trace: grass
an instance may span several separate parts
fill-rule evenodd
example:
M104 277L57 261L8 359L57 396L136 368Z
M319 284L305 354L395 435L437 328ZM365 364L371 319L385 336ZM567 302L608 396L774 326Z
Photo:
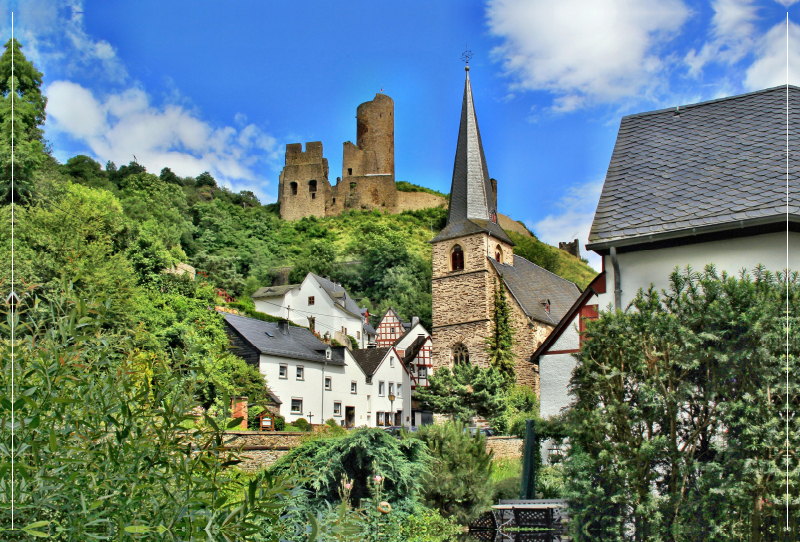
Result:
M499 458L494 460L494 468L491 477L491 481L495 483L510 478L521 477L522 465L521 458Z

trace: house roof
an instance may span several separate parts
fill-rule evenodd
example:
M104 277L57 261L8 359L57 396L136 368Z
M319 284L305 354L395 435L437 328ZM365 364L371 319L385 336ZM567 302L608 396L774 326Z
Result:
M564 316L563 316L558 324L531 356L530 361L534 362L543 355L555 344L566 329L580 312L581 308L587 304L588 300L599 293L604 293L604 289L598 293L595 289L600 284L605 285L605 273L602 273L593 280L575 301Z
M498 274L502 276L506 287L519 304L527 316L533 319L553 325L557 324L580 295L581 291L575 284L554 274L518 255L514 255L514 266L499 263L489 256L489 260ZM546 312L542 304L542 299L548 299L550 303L550 314Z
M288 285L264 287L258 288L250 297L254 299L261 298L280 297L283 297L288 290L299 287L298 283L293 285Z
M350 351L353 357L366 375L369 376L373 375L389 351L395 347L388 347L360 349Z
M649 241L745 226L785 221L788 212L792 221L800 221L800 161L786 161L787 128L794 134L800 131L800 87L781 86L752 93L695 104L623 117L586 248L597 250ZM791 138L789 153L800 154L800 139ZM786 204L787 165L791 195L788 208ZM787 93L790 113L787 127Z
M420 336L405 350L403 360L404 364L407 366L415 359L419 351L422 347L430 338L429 336Z
M348 295L346 291L341 285L337 284L326 278L313 273L309 273L319 284L322 289L327 293L334 302L337 305L346 312L358 318L361 318L361 309L353 299Z
M238 315L225 313L225 320L240 336L263 354L340 365L345 365L343 354L336 349L332 349L332 359L327 360L325 353L328 346L315 337L308 329L292 326L288 326L285 334L278 330L279 323L266 322Z
M479 232L488 231L504 241L513 245L503 229L495 223L491 222L491 218L497 216L497 207L484 153L472 93L468 66L467 68L458 138L451 187L447 223L445 227L431 242L435 242Z
M369 335L377 335L376 331L370 324L366 323L365 325L364 323L364 332Z

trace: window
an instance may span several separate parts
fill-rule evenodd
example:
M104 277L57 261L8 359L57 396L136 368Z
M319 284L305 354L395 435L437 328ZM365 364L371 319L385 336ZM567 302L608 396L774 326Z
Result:
M302 399L298 399L292 398L291 403L291 413L296 414L302 414L303 410L302 409Z
M290 182L291 194L293 195L297 195L297 192L298 186L296 182L292 182L291 184Z
M350 193L350 197L355 196L357 187L357 183L355 182L351 182L349 183Z
M453 359L455 364L462 363L469 363L469 355L468 350L464 344L460 343L453 347Z
M367 395L367 412L371 412L371 396L369 395Z
M418 368L418 374L419 378L427 378L427 368L422 366Z
M332 201L333 204L337 203L336 202L336 198L333 198Z
M312 193L317 191L317 181L315 180L310 180L308 184L309 186L309 192L313 192Z
M348 168L348 175L352 175L352 168Z
M326 359L329 360L331 359L331 349L329 348L327 349L326 350Z
M309 306L313 306L315 303L315 297L313 296L308 296L308 304Z
M329 390L329 392L332 388L332 381L331 377L325 377L325 381L324 384L325 390Z
M357 382L355 381L351 381L351 392L352 394L356 394L357 392Z
M502 263L503 261L503 254L501 246L498 244L495 249L495 259L498 263Z
M464 256L463 251L460 245L455 245L451 251L451 270L453 271L464 270Z
M390 356L390 367L394 367L394 357L392 356Z
M311 192L311 198L314 199L315 199L316 193L317 192Z
M376 415L376 423L379 427L384 425L384 417L383 412L377 412Z
M390 395L394 395L394 384L393 382L389 382L388 388L389 394Z
M296 368L296 380L304 380L304 369L301 365Z
M391 326L390 331L393 335L395 333L395 329L396 328L392 327Z
M398 383L397 386L397 397L401 397L401 391L402 387L401 383Z
M357 331L356 334L357 334L356 338L360 340L360 331Z
M333 406L333 410L334 416L341 416L341 402L334 402Z
M378 390L379 396L383 396L385 395L384 391L385 387L384 385L384 381L379 381L379 386Z
M280 365L279 372L279 377L283 379L287 379L288 369L287 365Z

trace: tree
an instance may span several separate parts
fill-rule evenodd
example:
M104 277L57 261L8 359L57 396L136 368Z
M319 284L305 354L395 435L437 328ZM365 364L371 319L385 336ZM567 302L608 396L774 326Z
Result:
M437 413L453 415L456 419L464 421L477 415L491 420L503 414L506 409L506 379L499 371L492 367L486 368L467 363L457 363L451 370L447 367L442 367L429 377L429 387L416 389L416 399L420 401L423 407Z
M196 187L199 188L205 186L216 188L217 186L216 180L214 178L208 171L202 173L196 177Z
M491 366L495 368L505 377L509 384L515 380L515 355L513 349L513 342L515 331L512 326L512 315L511 308L506 300L504 283L502 277L498 284L495 278L494 291L494 301L491 334L485 341L486 348Z
M772 274L760 267L739 279L718 273L709 265L702 274L673 272L669 292L640 291L628 311L604 313L597 320L587 322L585 337L570 387L576 400L566 419L571 446L565 464L575 540L756 541L782 539L787 498L800 483L796 456L792 451L788 465L786 449L800 449L800 392L796 378L786 389L786 370L793 374L798 370L800 302L798 275Z
M46 98L41 94L42 74L25 57L20 50L21 46L17 40L12 38L5 43L5 51L0 59L0 92L3 98L0 104L0 190L5 201L31 202L34 191L34 173L42 164L46 155L46 150L42 127L45 121ZM13 168L14 189L12 194L12 170Z
M76 182L90 187L97 188L111 189L114 185L107 178L106 172L102 170L102 166L90 157L83 155L78 155L71 158L61 167L61 171L72 178Z
M475 519L491 506L494 492L494 487L491 481L493 452L487 452L485 438L480 431L473 435L463 422L450 422L443 425L424 425L414 436L426 443L433 459L430 470L421 480L423 502L428 506L440 511L443 517L455 517L460 524L464 525Z

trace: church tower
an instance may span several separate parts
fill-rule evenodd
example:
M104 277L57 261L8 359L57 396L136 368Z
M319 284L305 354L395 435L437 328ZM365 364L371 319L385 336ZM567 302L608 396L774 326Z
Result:
M432 337L433 341L432 362L434 370L462 361L488 365L488 357L485 351L484 339L490 335L495 280L499 277L496 271L497 264L514 267L513 242L498 224L496 200L483 151L467 66L461 116L451 188L450 204L446 226L432 241L433 279L432 283L433 319Z

